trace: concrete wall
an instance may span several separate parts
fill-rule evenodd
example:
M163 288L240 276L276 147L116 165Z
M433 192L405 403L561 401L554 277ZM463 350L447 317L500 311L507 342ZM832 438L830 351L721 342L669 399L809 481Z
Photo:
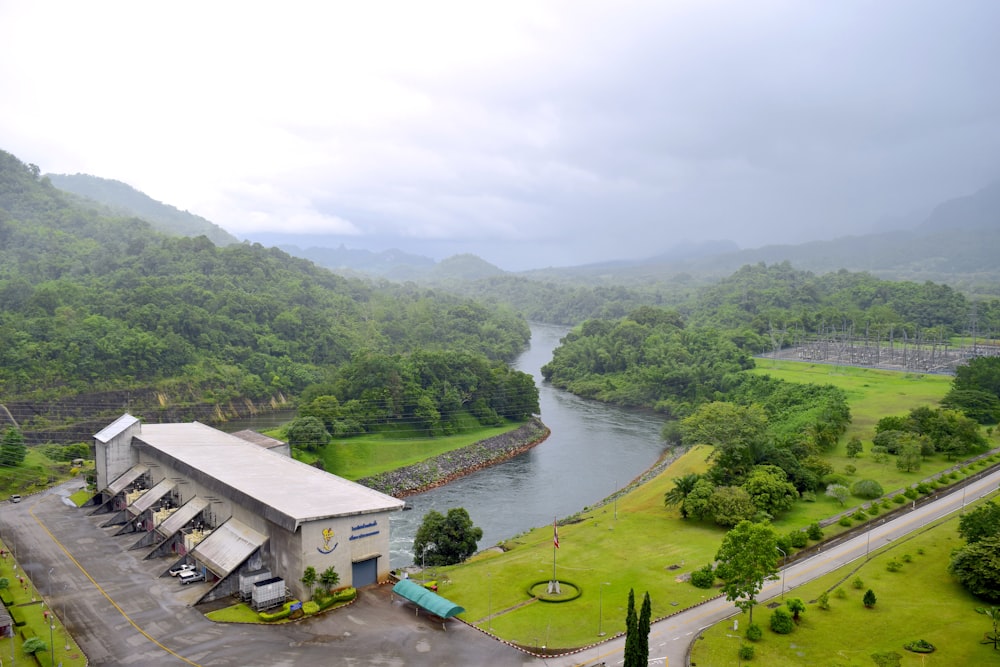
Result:
M132 436L140 432L141 425L137 422L124 430L106 443L95 440L95 464L98 489L103 489L138 462L138 455L131 447Z

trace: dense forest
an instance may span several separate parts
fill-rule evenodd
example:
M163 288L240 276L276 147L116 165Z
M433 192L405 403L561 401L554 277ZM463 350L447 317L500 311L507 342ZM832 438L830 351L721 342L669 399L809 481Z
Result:
M0 151L0 395L5 403L20 400L45 401L103 391L155 389L159 400L218 404L241 399L265 400L276 395L294 396L308 386L334 380L339 368L365 355L404 355L416 350L461 352L482 360L469 367L489 370L511 359L526 346L530 333L525 321L508 308L487 308L469 300L424 288L348 280L279 250L241 243L220 248L207 239L162 236L141 219L110 217L95 207L84 207L40 176L38 168Z

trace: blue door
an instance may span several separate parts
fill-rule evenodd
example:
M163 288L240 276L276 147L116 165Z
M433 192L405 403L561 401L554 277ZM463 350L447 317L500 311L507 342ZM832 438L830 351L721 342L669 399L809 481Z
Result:
M377 583L377 564L378 556L369 559L353 563L352 570L352 586L358 588Z

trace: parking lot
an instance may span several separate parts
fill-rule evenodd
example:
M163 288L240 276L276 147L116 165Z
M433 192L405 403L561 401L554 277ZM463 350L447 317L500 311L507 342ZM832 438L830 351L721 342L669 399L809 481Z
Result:
M18 560L38 590L64 622L93 665L149 665L260 666L348 664L362 666L431 665L540 665L544 663L453 619L447 623L447 628L392 595L389 586L363 588L355 604L316 618L278 626L220 624L209 621L193 604L209 585L201 581L182 586L176 577L162 576L175 561L168 559L144 561L145 550L128 551L136 536L111 537L100 525L103 520L73 506L67 497L81 485L76 481L39 494L24 497L20 503L3 502L0 506L0 538L15 549Z

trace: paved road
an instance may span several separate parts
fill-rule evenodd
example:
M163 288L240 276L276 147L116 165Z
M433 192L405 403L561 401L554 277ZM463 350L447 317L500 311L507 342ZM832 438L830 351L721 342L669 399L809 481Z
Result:
M144 551L128 551L136 536L110 537L99 521L71 505L67 496L80 485L74 482L25 499L18 506L5 502L0 510L0 537L15 548L18 561L73 634L93 665L128 665L279 666L305 664L345 664L363 667L493 665L499 667L571 667L622 664L624 640L619 638L573 654L543 659L529 656L453 619L445 630L422 614L416 615L412 606L392 597L387 586L366 589L353 607L302 623L277 626L214 624L189 605L205 583L182 588L172 577L159 577L171 561L141 561ZM782 579L767 584L757 599L764 602L888 544L998 488L1000 471L892 520L883 519L866 532L784 569ZM650 636L650 665L686 665L687 648L702 629L737 613L733 604L717 598L652 625ZM57 659L62 647L57 637Z

